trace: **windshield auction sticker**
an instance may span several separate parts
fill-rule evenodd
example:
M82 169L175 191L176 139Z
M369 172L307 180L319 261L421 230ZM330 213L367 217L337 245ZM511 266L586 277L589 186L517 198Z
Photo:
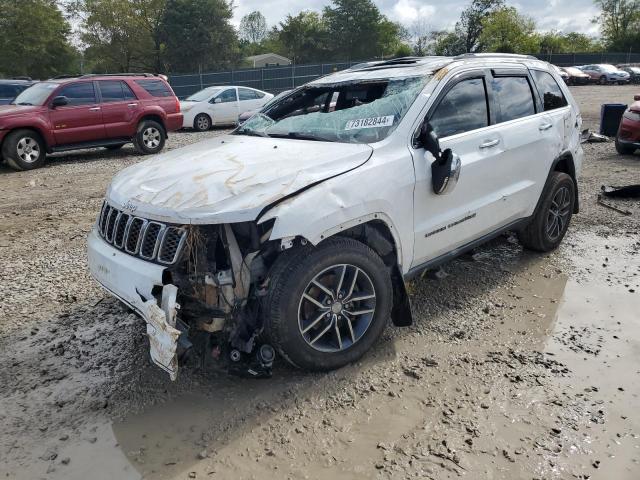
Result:
M356 119L348 121L345 126L345 130L359 129L368 128L376 128L387 127L392 125L394 120L394 115L389 115L390 116L370 117L371 118Z

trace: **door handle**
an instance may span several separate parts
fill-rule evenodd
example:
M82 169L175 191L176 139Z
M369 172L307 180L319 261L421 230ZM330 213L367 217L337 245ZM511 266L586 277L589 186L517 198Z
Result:
M549 129L552 128L553 124L551 123L540 124L539 129L540 131L544 131Z
M480 144L479 148L484 149L493 147L499 144L500 140L498 139L492 139L494 140L489 140L485 141L481 144Z
M99 111L100 109L100 107L93 107L88 109L90 110L88 111Z
M138 104L136 103L132 103L128 104L128 107L130 108L134 108L138 106Z

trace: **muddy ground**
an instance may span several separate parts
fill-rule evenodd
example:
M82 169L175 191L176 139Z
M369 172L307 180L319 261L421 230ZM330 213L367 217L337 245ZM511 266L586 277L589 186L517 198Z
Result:
M97 288L86 271L85 237L95 219L109 179L121 168L144 159L127 147L120 152L90 151L54 157L41 171L16 173L0 166L0 461L0 476L13 479L42 479L332 478L601 479L640 479L640 234L640 200L616 200L615 204L633 213L627 217L594 203L599 186L640 183L640 155L620 157L610 144L585 144L586 160L580 184L581 207L560 250L546 256L523 251L514 236L507 235L446 266L444 279L421 278L410 285L416 324L407 329L390 328L364 361L329 374L305 374L278 362L272 380L248 381L196 369L183 369L176 383L149 362L143 322ZM587 127L597 127L601 102L628 102L638 87L574 87ZM217 130L203 134L188 132L172 134L168 149L226 132Z

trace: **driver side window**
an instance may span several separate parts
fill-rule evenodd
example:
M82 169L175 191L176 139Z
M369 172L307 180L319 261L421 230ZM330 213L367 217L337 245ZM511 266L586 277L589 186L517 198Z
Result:
M486 88L484 78L473 78L459 81L444 96L431 116L430 122L437 136L441 138L485 127L489 125Z
M234 89L227 89L220 94L216 98L220 99L220 103L224 103L233 102L237 101L237 97L236 90Z

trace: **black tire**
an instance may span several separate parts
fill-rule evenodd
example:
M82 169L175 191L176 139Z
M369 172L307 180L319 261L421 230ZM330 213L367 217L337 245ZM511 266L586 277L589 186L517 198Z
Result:
M575 185L573 180L568 174L560 172L552 172L543 190L539 203L529 224L518 233L520 241L527 249L543 252L548 252L558 247L567 231L573 213L575 201ZM550 231L550 227L554 224L552 210L557 208L562 215L562 221L558 220L559 224ZM564 192L563 200L557 199L562 189Z
M138 126L137 132L134 138L134 146L137 151L142 154L154 154L160 152L163 148L165 143L166 135L164 127L158 122L151 120L143 120Z
M281 254L271 269L269 276L269 289L263 303L265 335L281 355L296 367L313 371L325 371L338 368L360 359L379 337L387 324L393 302L393 294L390 270L372 249L354 239L335 237L324 241L317 246L295 247ZM328 299L328 296L310 282L321 275L331 276L334 271L333 279L338 287L339 275L344 279L343 284L350 285L355 275L357 279L355 290L362 297L363 285L372 287L375 298L366 306L359 299L345 305L353 314L366 308L373 309L372 313L355 317L353 323L349 321L344 309L340 314L333 309L340 301L336 298L331 306L325 306L327 316L322 315L323 310L303 299L303 294L314 290ZM320 318L317 327L309 330L309 338L316 336L331 324L335 325L328 332L334 335L322 337L321 341L332 340L343 349L336 351L322 351L311 345L310 340L305 338L299 314L306 309L315 310L309 317ZM345 267L346 274L340 274L331 267ZM347 287L341 298L346 299ZM338 334L334 331L338 324Z
M199 113L194 119L193 128L197 131L202 132L210 130L212 125L212 121L210 116L203 113Z
M107 145L105 148L113 151L121 149L127 143L120 143L122 144Z
M2 146L2 156L10 167L18 171L29 170L39 168L44 164L46 157L46 149L45 144L40 135L36 131L25 129L19 129L9 133L5 139Z
M618 138L616 136L615 145L616 151L621 155L630 155L634 153L636 149L634 146L628 145L627 145L620 143Z
M606 85L607 83L606 75L605 77L604 75L599 78L599 83L602 85Z

